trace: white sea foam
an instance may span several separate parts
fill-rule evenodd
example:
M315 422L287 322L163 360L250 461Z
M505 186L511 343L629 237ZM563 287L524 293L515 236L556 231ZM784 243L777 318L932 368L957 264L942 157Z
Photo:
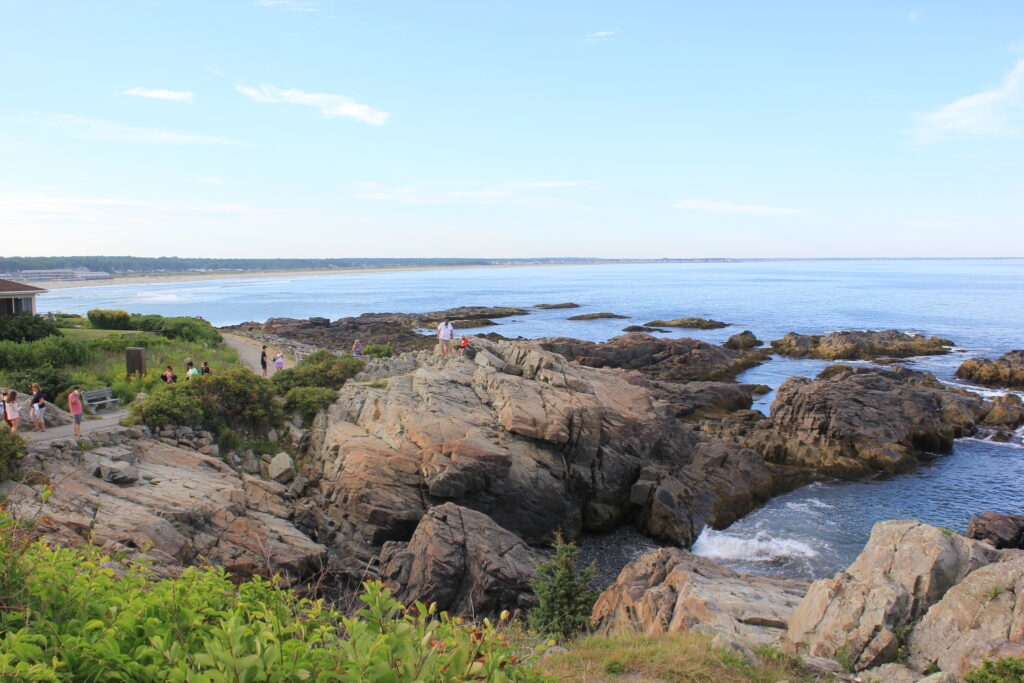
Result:
M789 509L812 514L817 510L833 509L833 506L815 498L811 498L800 502L789 502L785 504L785 507Z
M754 537L746 538L732 535L725 531L718 531L705 527L691 549L694 554L714 559L759 562L768 562L790 558L810 558L817 557L819 553L806 543L793 539L776 538L765 532L758 532Z
M181 294L167 293L140 293L136 295L135 299L141 301L159 302L174 301L180 301L185 299Z

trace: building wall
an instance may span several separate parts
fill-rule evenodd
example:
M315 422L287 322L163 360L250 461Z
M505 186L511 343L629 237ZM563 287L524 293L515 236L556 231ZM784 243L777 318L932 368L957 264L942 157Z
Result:
M28 311L26 312L36 313L35 302L35 296L6 296L0 295L0 316L5 316Z

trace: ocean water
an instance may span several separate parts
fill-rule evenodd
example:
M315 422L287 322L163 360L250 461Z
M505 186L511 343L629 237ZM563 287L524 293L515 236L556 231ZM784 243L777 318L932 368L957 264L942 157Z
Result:
M746 328L766 342L792 331L817 334L846 329L898 329L953 339L957 352L944 356L909 359L908 367L929 371L944 381L988 395L997 394L953 379L953 372L964 359L975 356L994 357L1024 344L1024 259L968 260L765 261L728 263L518 267L344 274L99 287L55 290L40 297L40 311L83 312L91 308L120 308L131 312L202 316L219 326L274 317L352 316L367 312L423 312L465 305L529 306L573 300L582 308L539 311L498 321L500 325L486 330L523 337L568 336L599 341L621 334L622 327L654 320L699 315L731 324L720 330L675 330L667 336L689 336L717 343ZM817 483L780 497L723 531L705 531L693 550L739 569L764 573L822 577L847 566L864 545L874 521L909 517L962 531L972 514L985 510L1024 514L1024 447L961 438L950 455L931 458L912 474L862 481ZM826 362L776 358L739 376L738 380L777 387L791 375L815 376ZM626 320L567 321L568 316L601 310L629 316ZM768 413L773 393L760 398L755 407Z

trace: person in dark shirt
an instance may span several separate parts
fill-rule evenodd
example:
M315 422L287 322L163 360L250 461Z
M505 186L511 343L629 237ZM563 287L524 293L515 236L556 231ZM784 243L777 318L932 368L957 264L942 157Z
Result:
M264 379L268 377L268 364L267 349L266 345L263 345L260 356L261 375Z
M40 385L34 382L31 386L33 393L30 400L31 412L31 416L34 432L45 432L45 410L46 404L43 392Z
M207 361L202 361L200 369L200 373L205 375L206 374L212 374L212 370L209 366Z

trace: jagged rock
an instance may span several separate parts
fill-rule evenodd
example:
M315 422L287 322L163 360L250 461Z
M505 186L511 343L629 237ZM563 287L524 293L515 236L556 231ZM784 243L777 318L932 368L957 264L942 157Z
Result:
M943 598L928 611L914 629L909 640L910 666L922 671L936 663L941 670L961 676L977 666L986 658L1017 657L1024 656L1024 604L1019 596L1024 596L1024 554L1017 551L1004 551L1009 553L1003 561L986 565L972 572L947 592Z
M106 481L118 485L127 485L138 481L140 475L138 469L126 462L105 461L100 463L99 468L99 476Z
M373 362L359 379L387 379L386 383L347 382L337 400L314 424L300 471L311 482L307 490L337 524L340 563L358 572L375 557L383 541L407 541L427 508L448 501L488 514L497 524L532 543L548 542L558 529L575 538L582 530L603 530L636 513L643 531L683 544L691 543L705 524L718 525L748 511L775 490L776 479L759 454L724 441L697 451L701 436L678 423L672 407L658 398L658 391L639 373L583 367L528 342L477 340L478 357L442 360L425 353ZM646 496L634 488L642 471L650 473Z
M920 675L908 667L895 663L888 663L873 669L868 670L863 673L860 679L864 683L915 683L920 679Z
M784 645L789 649L832 658L845 657L859 670L869 669L895 660L907 630L954 586L973 571L998 559L1001 553L987 545L919 522L897 520L876 523L865 548L848 570L831 578L814 582L802 601L789 617Z
M380 576L395 592L397 599L407 605L415 601L436 602L439 609L456 613L494 613L504 609L527 608L536 604L529 584L535 577L534 566L542 557L529 548L522 539L500 527L484 514L450 503L430 508L421 520L409 542L387 542L381 554Z
M873 331L834 331L825 336L815 335L802 335L791 331L781 339L771 341L772 350L781 355L800 358L807 357L829 360L870 360L877 357L889 357L902 358L921 355L940 355L949 353L949 348L955 344L947 339L905 333L895 330Z
M566 338L551 338L540 341L543 348L590 367L604 367L640 370L651 378L671 381L730 380L737 374L766 360L768 355L757 352L742 354L705 342L689 338L671 339L657 338L644 334L625 334L602 343Z
M951 451L954 439L974 434L994 405L971 393L948 390L930 375L901 368L885 369L836 365L827 368L814 380L795 376L784 382L775 396L769 420L758 413L739 413L716 424L705 424L705 430L759 451L770 462L814 470L831 476L850 477L879 472L908 472L916 467L918 455L924 452L947 453ZM1024 423L1024 409L1006 405L1005 422L1012 426Z
M282 484L286 484L292 481L296 475L291 456L285 452L280 452L272 458L267 465L268 477L273 480Z
M959 679L953 674L946 672L938 672L933 674L917 679L917 683L959 683Z
M52 427L71 424L72 419L69 413L48 400L44 413L44 422L46 427ZM31 431L33 428L31 417L31 394L27 394L18 392L17 401L21 418L19 425L19 432Z
M584 314L568 317L567 320L573 321L582 321L600 319L625 319L629 317L609 312L597 312L595 313Z
M730 336L723 346L726 348L739 351L755 348L760 346L764 343L759 339L749 330L746 330L737 334Z
M631 325L624 328L622 331L629 333L637 332L648 333L652 332L667 333L669 332L669 330L652 327L636 325Z
M675 414L678 418L687 422L696 422L707 417L719 417L750 408L753 400L753 392L759 387L755 385L726 382L710 382L696 381L681 383L656 381L651 384L657 391L658 398L672 405Z
M285 519L292 507L269 481L258 484L243 479L222 461L193 451L139 439L133 445L139 478L133 485L119 486L93 476L94 463L101 468L132 467L126 462L116 462L85 452L69 450L61 456L26 464L43 469L54 493L43 503L41 486L8 481L0 484L0 494L6 497L8 510L16 517L37 518L47 536L65 543L83 543L88 537L98 545L133 550L151 546L149 559L169 568L204 561L221 564L238 575L282 573L286 580L298 580L319 569L326 560L326 548L310 540ZM108 434L105 438L109 443L118 439Z
M968 538L986 541L996 548L1024 548L1024 517L1016 515L1002 514L989 511L973 517L969 522L966 534Z
M804 595L809 582L793 579L778 579L737 573L706 559L675 548L661 548L649 551L623 569L616 582L602 593L594 607L591 619L601 633L637 631L647 633L663 633L685 631L699 625L715 627L725 633L751 643L772 643L780 637L790 613Z
M962 378L983 386L1002 387L1013 389L1024 389L1024 350L1013 350L994 360L979 358L967 360L959 366L955 373L956 377Z
M653 327L671 327L682 328L705 329L719 329L729 326L726 323L714 320L695 317L682 318L669 320L656 320L645 323L646 326Z

